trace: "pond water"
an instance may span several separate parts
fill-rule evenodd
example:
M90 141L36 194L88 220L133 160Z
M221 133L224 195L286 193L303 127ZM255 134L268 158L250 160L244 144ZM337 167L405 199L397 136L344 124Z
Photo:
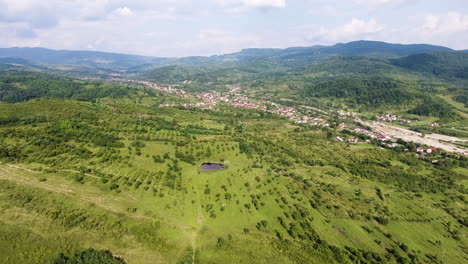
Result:
M222 164L214 163L203 163L200 167L201 170L219 170L224 169L223 165Z

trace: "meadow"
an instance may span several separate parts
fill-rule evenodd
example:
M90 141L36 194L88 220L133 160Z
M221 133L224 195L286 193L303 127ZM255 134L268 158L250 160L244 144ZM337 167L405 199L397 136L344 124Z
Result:
M466 260L467 241L466 194L467 170L465 157L446 154L447 163L435 165L410 153L386 149L369 144L347 144L334 140L334 136L343 133L333 129L298 126L280 117L259 115L256 111L223 107L219 111L156 107L153 102L167 100L154 93L147 103L135 103L134 99L115 98L87 101L64 99L36 99L26 102L0 105L0 263L50 263L62 256L69 256L87 249L106 250L129 263L459 263ZM199 170L203 162L224 163L225 169L214 171Z

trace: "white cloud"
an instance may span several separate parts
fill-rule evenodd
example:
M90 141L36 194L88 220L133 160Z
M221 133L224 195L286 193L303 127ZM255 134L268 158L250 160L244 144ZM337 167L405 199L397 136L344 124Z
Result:
M41 46L59 49L93 49L107 51L163 56L209 55L235 51L249 47L283 47L301 45L328 44L363 39L402 43L429 43L464 49L468 49L468 15L461 4L462 0L447 0L447 5L440 5L440 11L434 11L434 0L423 1L418 0L229 0L54 0L0 0L0 46ZM254 13L232 14L228 12L264 11L275 9L275 11L259 15ZM305 28L300 28L304 24L312 24ZM212 26L217 29L206 30ZM402 19L395 19L399 14ZM412 13L413 17L405 18Z
M250 34L243 34L232 32L215 29L206 29L198 32L194 38L190 38L186 40L177 42L175 48L179 49L184 51L186 56L195 54L200 55L205 55L222 54L235 52L247 47L256 47L263 42L261 36Z
M264 9L275 8L285 8L286 6L286 0L214 0L220 5L226 7L231 11L243 11L248 10L254 8Z
M0 22L8 23L23 22L27 23L33 28L44 28L51 27L55 26L58 22L58 17L54 8L54 3L56 6L60 6L60 1L56 0L52 0L50 4L42 3L38 1L28 0L20 0L16 1L10 0L0 0Z
M414 18L405 25L402 26L380 25L375 18L367 19L353 19L348 23L335 27L327 27L310 25L301 29L308 32L304 37L308 44L333 44L339 42L345 42L362 39L367 40L377 40L395 43L403 43L407 44L420 43L425 43L445 46L457 49L467 49L468 37L468 14L464 14L457 12L446 12L448 13L434 14L433 13L412 17Z
M378 6L388 4L399 4L407 1L409 0L353 0L354 3L360 4L372 6Z
M349 23L336 27L331 28L321 27L317 30L314 26L309 29L313 32L309 35L308 39L313 42L317 42L327 44L339 42L355 40L360 39L367 39L373 35L382 31L384 28L383 26L377 23L376 19L372 18L368 20L364 20L353 18Z
M153 20L171 20L173 21L177 19L177 17L175 13L176 9L174 8L168 8L168 9L160 11L151 10L145 11L140 14L140 17L144 20L150 21Z
M428 33L435 35L435 34L454 33L468 31L468 15L464 15L457 12L448 12L450 13L434 15L436 14L430 14L426 15L424 23L422 27Z
M369 33L374 33L382 30L383 28L382 26L378 24L376 20L373 18L368 20L368 21L357 19L354 18L350 23L344 25L343 27L336 29L336 33L351 36L364 33L366 34Z
M126 7L122 7L115 9L112 13L113 15L120 16L130 16L134 14L133 12L130 8Z
M40 46L40 41L36 38L36 34L27 24L23 23L17 23L1 24L0 22L0 32L2 44L6 46L16 47L21 46Z
M106 9L109 2L108 0L83 0L85 1L80 1L77 5L76 9L80 10L80 18L87 20L97 20L101 19L105 16L107 12Z
M446 12L448 13L436 14L427 14L423 16L419 16L420 21L418 26L405 29L400 29L395 35L393 39L408 42L430 43L462 49L466 49L468 41L468 14L462 14L458 12Z
M349 23L336 27L327 27L309 26L305 28L310 32L305 38L309 44L333 44L339 42L345 42L362 39L367 40L377 40L389 42L410 44L417 43L425 43L445 46L457 49L467 49L468 37L468 14L464 14L457 12L449 12L440 14L430 14L415 16L411 22L403 26L395 27L381 25L373 18L367 20L359 19L352 19Z
M331 5L325 5L323 6L315 7L308 12L311 14L321 16L339 16L343 14L343 12L339 10L335 7Z
M266 7L281 8L285 8L286 6L286 0L239 0L241 1L236 1L246 6L251 7Z

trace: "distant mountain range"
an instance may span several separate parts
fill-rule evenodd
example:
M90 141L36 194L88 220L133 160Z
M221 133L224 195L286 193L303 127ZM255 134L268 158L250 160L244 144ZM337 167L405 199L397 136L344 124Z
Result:
M94 67L99 67L119 70L125 70L129 68L146 64L157 64L168 59L161 58L132 55L91 51L56 50L54 50L43 48L18 48L0 48L0 63L5 63L6 58L23 59L22 64L28 65L37 64L68 65L76 65Z
M0 64L47 65L74 65L129 72L143 72L154 67L172 65L226 65L250 63L256 61L262 61L274 62L286 66L297 66L323 60L337 55L354 56L399 57L428 52L439 51L455 52L455 50L441 46L422 44L393 44L375 41L355 41L347 43L328 46L295 47L283 49L259 49L255 48L245 49L235 53L211 56L196 56L180 58L163 58L133 55L92 51L54 50L43 48L0 48Z
M260 60L276 61L287 66L295 66L323 60L337 55L354 56L400 57L420 53L435 51L449 51L454 52L455 50L446 47L424 44L412 44L408 45L402 44L393 44L375 41L355 41L349 43L326 46L319 45L308 47L294 47L283 49L270 49L254 48L244 49L239 52L229 54L209 56L210 57L197 56L187 57L166 61L164 63L183 65L201 65L239 63L247 63Z

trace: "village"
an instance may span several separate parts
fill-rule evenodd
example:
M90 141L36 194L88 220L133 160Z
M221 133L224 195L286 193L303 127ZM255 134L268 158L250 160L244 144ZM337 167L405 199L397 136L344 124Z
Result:
M261 100L257 102L243 94L241 87L235 86L231 86L229 91L225 93L215 92L205 92L192 95L180 89L174 88L178 85L171 86L171 85L164 86L149 81L125 79L121 79L113 77L111 80L119 82L128 82L137 84L163 92L177 95L182 97L199 99L199 102L195 103L179 104L160 104L159 107L174 107L176 106L188 108L194 107L202 109L213 110L219 110L218 105L223 104L229 106L237 107L241 108L254 109L279 115L287 118L299 124L309 123L311 125L331 126L330 124L320 117L311 117L302 115L293 107L282 107L275 103L265 100Z
M138 84L159 91L176 95L181 97L198 99L197 103L171 104L160 104L159 107L173 107L196 108L208 110L218 111L220 105L257 110L272 113L286 118L297 124L326 127L330 127L331 124L321 116L308 116L303 114L294 107L283 107L273 102L262 99L258 101L252 99L244 94L241 87L237 86L230 86L228 92L222 93L213 91L191 94L177 88L179 85L161 85L149 81L139 80L119 79L114 76L111 79L118 82L128 82ZM380 141L382 147L393 148L400 146L397 142L397 139L391 136L382 134L359 127L356 127L350 132L367 136L368 138L363 140L357 137L344 138L336 137L337 141L349 143L364 143L371 144L373 139ZM385 115L377 116L377 120L387 122L391 122L399 120L402 123L408 124L417 121L402 118L392 113L386 113ZM421 145L416 148L416 155L429 155L437 152L437 148L431 146L425 147ZM352 125L345 123L338 124L339 130L349 129ZM433 126L437 126L439 122L434 122L427 125ZM410 151L405 148L405 152Z
M386 113L386 114L378 116L376 116L377 120L379 121L392 123L393 122L398 122L403 125L407 124L411 124L418 121L417 119L410 119L404 118L395 114L391 113ZM427 124L427 126L431 127L435 127L440 125L441 124L437 121L435 121Z

